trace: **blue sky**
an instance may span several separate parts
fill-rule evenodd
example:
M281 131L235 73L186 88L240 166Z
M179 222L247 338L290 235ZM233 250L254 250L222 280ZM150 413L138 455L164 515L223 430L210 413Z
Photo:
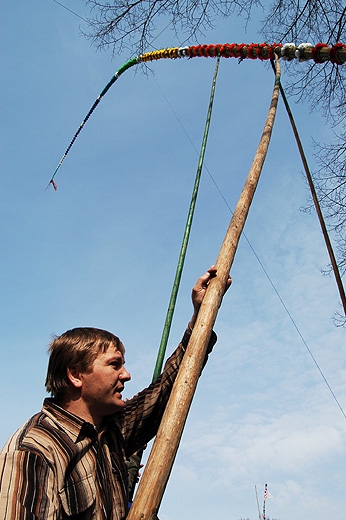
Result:
M3 445L11 433L42 406L47 358L46 350L52 334L60 334L70 327L88 325L109 329L120 336L127 350L127 366L133 377L125 394L129 397L149 383L151 379L176 266L197 165L215 63L214 59L163 60L154 64L147 75L132 67L113 86L88 122L56 176L58 191L45 189L56 166L82 119L113 73L131 57L126 53L113 59L110 52L97 52L80 32L84 22L51 0L18 1L1 5L3 25L2 37L1 200L1 416L0 440ZM219 339L197 389L177 457L160 510L160 520L217 517L221 520L257 519L255 485L261 502L265 482L273 498L267 501L267 515L282 520L344 520L346 508L345 492L346 421L310 355L310 350L344 410L346 406L345 330L335 327L331 317L341 307L334 278L320 274L329 262L316 216L299 211L308 195L300 160L284 108L280 100L269 153L231 272L234 282L221 307L215 327ZM221 60L209 140L193 227L168 349L175 348L191 315L190 290L196 278L215 261L231 217L228 206L234 208L253 159L269 105L273 82L272 70L262 62ZM292 100L292 107L311 168L315 167L311 142L331 139L331 132L318 114ZM241 20L215 21L215 28L193 43L260 42L255 22L245 31ZM154 43L157 48L181 45L168 28ZM82 16L88 14L82 2L69 0L62 3ZM258 258L271 279L270 284ZM276 290L290 313L284 309Z

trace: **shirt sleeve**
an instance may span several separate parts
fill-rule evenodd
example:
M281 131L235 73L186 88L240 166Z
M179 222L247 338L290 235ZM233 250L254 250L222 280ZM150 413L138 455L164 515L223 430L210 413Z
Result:
M1 478L0 499L0 511L3 513L2 520L57 520L57 504L54 504L50 498L53 494L51 488L53 484L53 472L42 456L34 452L23 450L10 451L6 452L5 448L1 454L0 465Z
M187 329L180 344L175 351L166 362L162 373L157 380L148 387L126 402L124 413L119 417L120 421L120 426L124 439L126 456L129 456L140 449L156 435L159 426L183 357L191 335L191 330ZM207 350L206 358L204 364L205 365L208 356L217 340L216 334L212 331Z

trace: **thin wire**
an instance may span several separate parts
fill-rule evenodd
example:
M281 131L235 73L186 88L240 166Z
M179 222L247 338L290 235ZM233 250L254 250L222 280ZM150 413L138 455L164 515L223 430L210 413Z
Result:
M259 257L249 240L244 231L243 230L242 234L258 262L269 282L288 316L297 332L325 383L337 405L346 420L346 415L342 407L330 385L308 345L286 305L282 298ZM156 79L154 79L163 96L167 102L178 122L197 154L198 151L189 135L174 109L159 85ZM206 164L204 164L204 167L207 171L211 179L224 202L231 214L234 214L232 210L214 178L211 173Z
M51 0L62 7L77 17L81 19L86 22L87 22L87 20L81 16L64 5L63 4L56 0Z
M149 44L148 42L148 47L146 48L152 47L153 49L157 49L153 46L153 44L158 37L162 35L173 22L169 22L153 39ZM88 23L88 20L84 18L60 2L56 0L51 0L62 7L77 17ZM134 52L133 55L135 54Z

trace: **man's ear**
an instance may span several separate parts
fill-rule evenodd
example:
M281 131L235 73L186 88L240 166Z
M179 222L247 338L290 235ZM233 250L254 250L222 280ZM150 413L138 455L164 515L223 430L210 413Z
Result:
M72 385L76 388L81 388L82 384L82 380L81 373L77 366L67 367L67 375L68 379Z

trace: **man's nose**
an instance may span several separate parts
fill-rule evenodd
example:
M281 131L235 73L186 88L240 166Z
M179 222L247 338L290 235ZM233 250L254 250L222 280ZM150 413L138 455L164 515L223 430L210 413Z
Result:
M122 380L125 381L127 381L131 380L131 376L129 372L128 372L124 367L120 375Z

